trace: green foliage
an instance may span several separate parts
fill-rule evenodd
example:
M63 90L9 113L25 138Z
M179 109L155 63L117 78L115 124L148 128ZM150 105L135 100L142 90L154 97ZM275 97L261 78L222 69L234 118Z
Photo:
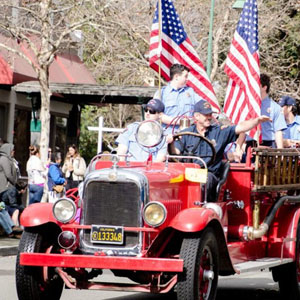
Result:
M88 164L91 159L97 154L97 138L98 134L96 131L92 131L88 130L88 126L98 126L97 109L96 107L92 106L86 106L82 109L81 118L80 141L80 152L81 154L84 158L87 164Z
M99 107L87 105L82 109L81 118L80 145L80 153L85 159L87 163L97 154L98 131L92 131L88 130L88 126L98 127L98 120L99 116L103 116L104 122L104 127L119 128L125 128L129 124L135 121L141 121L141 105L118 104L116 105L110 104ZM120 133L103 132L102 137L102 151L112 151L111 147L114 148L116 147L115 140Z

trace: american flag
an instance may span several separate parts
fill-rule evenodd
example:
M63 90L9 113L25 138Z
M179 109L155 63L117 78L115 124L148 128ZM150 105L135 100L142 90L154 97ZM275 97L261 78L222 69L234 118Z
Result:
M224 113L230 118L233 123L237 124L242 121L259 116L261 103L260 86L259 54L258 33L258 17L257 0L246 0L240 18L226 61L225 68L225 73L229 76L229 80L224 105ZM259 133L256 127L250 131L250 136L257 138L256 133Z
M219 104L217 100L212 86L204 67L191 43L187 35L171 0L157 0L161 2L161 18L162 22L161 27L161 39L159 36L159 27L158 2L157 4L152 26L150 40L150 52L149 57L150 67L159 73L159 61L160 59L161 74L166 80L170 80L169 73L170 67L175 63L181 64L187 66L190 70L189 77L187 85L191 87L204 99L211 103L215 110L220 111Z

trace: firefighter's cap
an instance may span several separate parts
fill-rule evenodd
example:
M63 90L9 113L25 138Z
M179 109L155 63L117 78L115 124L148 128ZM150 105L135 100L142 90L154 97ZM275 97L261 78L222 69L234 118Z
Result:
M284 96L280 99L279 104L281 107L286 106L296 106L296 102L295 99L289 96Z
M152 99L150 100L149 100L147 104L144 104L142 105L144 109L148 108L154 111L159 113L164 112L165 107L162 101L158 99Z
M197 112L198 112L205 115L212 114L213 112L212 108L210 103L204 100L201 100L197 102L194 107L194 113Z

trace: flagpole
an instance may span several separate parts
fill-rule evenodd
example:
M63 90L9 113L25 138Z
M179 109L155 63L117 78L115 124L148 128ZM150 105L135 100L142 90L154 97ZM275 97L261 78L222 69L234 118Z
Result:
M161 53L162 49L161 40L162 24L161 1L162 0L158 0L158 16L159 34L159 44L158 48L159 62L159 73L159 99L162 100L161 97Z

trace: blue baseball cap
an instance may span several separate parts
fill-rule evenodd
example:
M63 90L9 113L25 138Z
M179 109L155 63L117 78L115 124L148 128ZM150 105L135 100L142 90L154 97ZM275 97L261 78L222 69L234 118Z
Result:
M212 108L210 103L204 100L201 100L197 102L194 106L194 113L197 112L198 112L205 115L212 114L213 112Z
M154 111L159 113L164 112L165 107L162 101L158 99L153 99L149 100L147 104L144 104L142 105L144 109L147 108L149 108Z
M279 104L281 107L286 106L296 106L296 102L295 99L289 96L284 96L280 99Z

